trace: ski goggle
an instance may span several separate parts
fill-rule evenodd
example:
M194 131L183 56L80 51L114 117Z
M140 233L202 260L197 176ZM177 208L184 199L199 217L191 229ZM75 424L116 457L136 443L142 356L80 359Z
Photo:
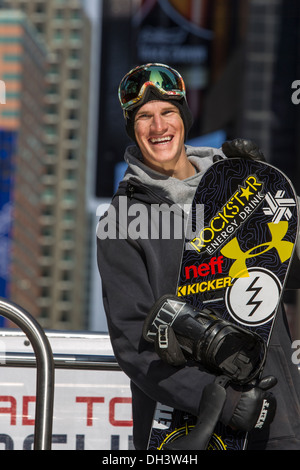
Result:
M180 99L186 95L184 82L181 76L177 71L166 65L157 63L149 63L149 64L138 66L126 74L120 83L118 93L120 104L126 116L126 112L142 103L145 95L145 93L149 86L155 87L161 93L176 99Z

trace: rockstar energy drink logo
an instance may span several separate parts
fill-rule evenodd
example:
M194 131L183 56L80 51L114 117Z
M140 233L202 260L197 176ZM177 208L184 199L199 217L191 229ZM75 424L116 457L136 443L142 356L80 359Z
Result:
M198 236L193 239L188 243L188 247L199 252L205 250L209 253L214 253L238 228L257 208L264 199L264 195L261 192L263 188L263 183L258 180L256 176L250 175L230 198L218 213L211 219L209 224L201 230Z
M288 228L288 221L282 221L278 223L269 223L267 224L271 234L271 241L256 246L245 252L242 251L239 245L237 238L233 239L226 245L221 250L222 255L230 259L234 259L235 260L230 269L229 274L231 278L245 277L249 275L247 269L246 263L247 259L261 255L274 248L275 248L279 256L281 264L290 258L293 250L293 243L288 241L283 240L283 239L287 232Z

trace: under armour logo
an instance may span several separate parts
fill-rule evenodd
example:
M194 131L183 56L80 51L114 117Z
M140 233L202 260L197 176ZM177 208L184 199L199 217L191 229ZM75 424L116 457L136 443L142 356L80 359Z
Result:
M236 260L230 268L229 275L231 278L248 277L249 275L246 264L246 260L263 254L275 247L277 251L280 259L282 263L289 259L292 253L293 247L293 243L288 241L284 241L283 238L286 234L288 229L288 221L282 221L277 223L267 223L272 238L271 241L258 245L245 252L242 251L239 245L237 238L232 239L228 244L223 247L221 254L227 258Z
M297 204L293 198L284 198L285 192L280 190L276 192L275 197L270 193L266 193L265 200L269 207L263 208L263 212L267 215L273 215L272 222L277 223L283 218L287 220L291 219L292 214L289 208L294 206Z

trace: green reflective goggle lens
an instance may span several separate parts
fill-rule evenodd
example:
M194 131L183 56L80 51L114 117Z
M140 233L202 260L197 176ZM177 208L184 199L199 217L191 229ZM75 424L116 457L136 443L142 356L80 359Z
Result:
M123 110L127 110L136 106L143 98L146 90L148 86L153 86L158 89L161 93L166 94L175 98L180 98L185 96L185 87L183 79L178 72L171 68L162 64L147 64L135 68L128 73L122 80L119 87L119 99Z

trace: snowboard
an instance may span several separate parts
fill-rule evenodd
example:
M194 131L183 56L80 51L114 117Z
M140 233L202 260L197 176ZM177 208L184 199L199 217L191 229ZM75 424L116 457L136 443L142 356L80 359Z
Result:
M281 171L269 164L248 159L233 158L221 160L213 164L204 174L196 191L187 225L184 247L177 288L177 296L197 309L212 308L219 316L236 324L252 330L262 337L267 348L289 270L298 232L298 216L297 197L291 182ZM148 446L149 450L162 450L192 430L197 420L194 416L158 403ZM206 450L242 450L247 448L247 433L235 431L219 422L216 426Z

